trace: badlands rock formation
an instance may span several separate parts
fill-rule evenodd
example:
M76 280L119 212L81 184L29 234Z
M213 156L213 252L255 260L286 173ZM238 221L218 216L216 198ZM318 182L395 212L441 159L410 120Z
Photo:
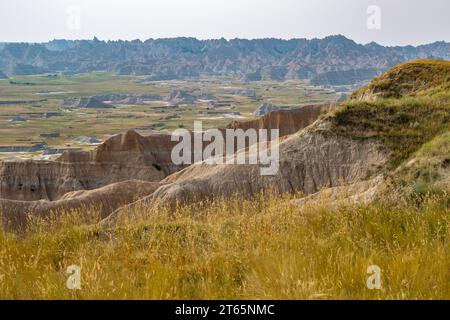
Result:
M126 133L114 136L92 151L68 151L55 161L37 161L29 160L0 162L0 198L13 200L32 201L44 199L53 201L58 199L68 192L79 190L91 190L122 181L137 179L148 181L159 181L171 174L182 169L184 167L174 165L171 160L171 151L176 142L171 142L170 135L156 134L145 137L141 136L132 130ZM298 110L286 111L279 111L261 118L247 122L233 122L228 128L247 128L265 129L280 128L282 136L295 132L313 122L318 116L320 112L320 107L310 106Z
M173 144L169 135L153 135L146 137L141 136L132 130L126 133L114 136L98 147L93 151L88 152L78 151L71 151L64 154L56 161L37 161L29 160L0 162L0 199L31 201L44 199L53 201L59 199L66 193L79 190L90 190L102 187L113 183L136 179L148 181L159 181L168 175L183 168L172 164L170 157Z
M300 192L306 195L314 194L325 188L337 187L350 184L369 179L379 174L388 161L390 153L375 139L356 140L340 136L331 131L331 126L328 120L319 120L309 127L283 140L279 145L280 157L280 165L278 173L273 176L261 176L259 165L211 165L204 162L197 163L164 179L161 186L151 195L127 207L120 209L105 220L105 224L114 223L122 217L132 211L133 206L140 206L144 203L151 205L173 206L179 203L190 203L220 197L229 197L235 195L243 197L250 197L264 190L271 190L279 193L294 192ZM250 158L256 154L249 153Z
M53 212L57 214L64 211L94 207L99 210L101 217L105 217L113 211L122 206L152 193L159 185L158 181L170 174L183 168L173 165L170 156L173 144L169 135L154 135L143 137L132 130L126 133L114 136L91 152L75 151L67 152L55 161L43 161L21 160L0 162L0 216L7 228L16 229L24 227L27 220L27 214L31 213L35 216L44 217Z
M136 131L131 130L123 134L115 135L106 141L94 150L89 152L69 152L62 155L57 161L69 163L90 163L114 166L117 173L130 177L139 171L144 170L141 176L150 181L158 181L170 174L182 169L171 162L171 150L176 143L171 141L171 136L166 134L154 134L147 136L141 136ZM113 178L117 181L119 178Z
M164 100L165 100L172 104L173 105L178 105L195 103L197 101L197 97L193 95L188 92L181 90L174 90L167 96L166 96Z
M234 121L227 126L227 128L236 129L241 129L246 130L251 128L258 129L280 129L280 137L295 133L313 123L321 114L332 107L329 105L312 105L310 106L305 106L298 109L286 110L280 110L274 111L264 116L248 121Z
M173 164L171 160L171 151L176 142L172 142L170 135L156 134L144 137L132 130L126 133L114 136L109 139L92 151L68 151L55 161L16 160L0 162L0 209L10 226L23 226L26 214L31 213L41 216L54 212L92 206L100 206L103 218L119 207L151 194L160 186L159 181L184 168ZM280 129L281 136L290 134L309 125L319 116L322 106L309 106L297 110L279 111L249 122L233 122L228 128ZM164 183L169 183L178 176L174 176ZM197 175L196 170L200 170L195 167L193 176Z
M6 43L0 49L0 69L11 76L30 74L57 73L61 72L67 74L104 71L130 75L148 75L150 81L177 79L202 76L227 76L234 75L250 80L273 80L310 79L319 74L336 71L361 70L373 69L382 71L396 64L413 59L428 57L450 59L450 43L441 42L415 47L410 46L400 47L385 47L375 43L362 45L339 35L318 39L293 39L289 40L273 39L233 39L228 41L224 39L198 40L194 38L150 39L143 41L101 41L97 39L76 41L56 40L46 43ZM339 78L350 76L349 80L343 79L346 83L354 79L354 71L341 74Z

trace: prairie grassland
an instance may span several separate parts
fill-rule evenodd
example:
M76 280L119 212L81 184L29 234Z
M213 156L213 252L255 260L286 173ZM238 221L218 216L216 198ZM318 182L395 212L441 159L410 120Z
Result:
M226 78L209 78L194 80L158 82L141 82L146 78L142 76L119 76L104 72L92 72L92 73L51 77L46 75L18 76L8 80L0 80L0 100L25 100L36 101L36 103L7 105L0 105L0 146L30 146L32 141L44 141L52 148L80 147L84 149L93 149L93 146L78 145L74 139L80 136L93 136L103 140L114 134L122 133L130 129L140 129L143 134L153 132L153 129L164 132L170 132L181 127L192 129L194 120L202 120L205 129L227 126L232 120L222 114L238 112L246 119L253 119L253 112L264 102L270 102L279 105L299 105L332 102L337 98L331 91L318 88L308 90L305 81L289 81L281 84L274 82L259 82L249 84ZM144 94L165 97L174 89L192 92L201 92L213 94L220 101L230 101L230 106L216 110L218 115L204 115L200 112L207 112L208 102L202 101L169 109L166 101L141 105L118 105L113 109L102 110L88 109L71 109L62 105L63 99L84 97L107 94ZM250 88L256 91L257 99L241 96L232 92ZM58 138L42 138L39 134L57 130L62 135ZM29 115L33 114L42 114L52 112L60 114L50 118ZM164 120L169 115L179 115L181 120ZM28 121L16 122L10 120L19 115ZM6 154L2 157L14 156L17 154ZM27 157L37 156L32 154Z
M62 217L32 223L27 233L22 236L0 231L0 299L450 299L450 210L447 196L429 197L419 206L411 206L405 203L364 205L352 205L344 203L326 203L300 208L291 197L260 196L250 201L235 199L231 201L219 200L194 206L179 207L175 213L143 207L135 214L146 218L124 221L117 226L107 228L91 223L96 221L96 211L73 212ZM81 290L74 291L68 290L66 268L71 265L81 266ZM366 285L367 269L371 264L381 267L381 290L369 290Z

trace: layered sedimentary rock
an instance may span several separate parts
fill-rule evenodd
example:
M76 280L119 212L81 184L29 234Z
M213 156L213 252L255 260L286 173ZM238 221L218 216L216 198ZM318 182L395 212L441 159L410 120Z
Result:
M148 181L160 181L169 175L182 169L184 166L174 165L171 159L172 148L178 142L171 142L171 135L155 134L144 137L133 131L128 131L127 133L113 136L91 152L73 150L66 152L55 161L44 161L20 160L0 162L0 198L13 200L34 201L43 199L52 201L60 199L66 193L78 190L91 190L122 181L137 179ZM246 122L233 122L227 127L235 129L240 128L246 130L250 128L261 129L280 129L280 136L284 136L295 132L305 127L317 119L323 106L310 106L295 110L278 111L257 119Z
M172 173L181 169L173 164L171 160L171 151L175 143L171 141L171 136L166 134L154 134L147 136L141 136L136 132L131 130L123 134L115 135L96 148L95 150L87 152L69 152L62 155L58 160L59 162L74 163L98 163L106 165L115 165L118 169L127 168L144 168L148 169L150 180L157 181Z
M321 113L331 108L331 105L312 105L310 106L305 106L297 109L287 110L280 110L274 111L264 116L248 121L234 121L227 126L227 128L234 129L241 129L246 130L251 128L258 129L279 129L280 137L295 133L311 124L316 120L317 120Z
M152 196L153 200L174 198L181 200L214 195L228 195L237 194L250 196L268 187L273 188L281 192L302 192L306 194L312 194L324 188L332 187L350 183L368 178L387 162L388 152L382 149L376 141L360 141L342 137L322 129L328 124L319 122L314 126L292 136L280 143L280 165L278 173L272 176L263 176L260 172L261 165L209 165L205 163L198 163L168 177L161 182L164 186L160 187Z
M150 181L159 181L168 175L182 169L172 164L170 156L173 144L169 135L153 135L146 137L141 136L133 131L114 136L91 152L71 151L64 153L57 161L37 161L29 160L0 162L0 198L14 200L31 201L43 199L48 200L57 200L66 193L78 190L90 190L102 187L117 182L135 179Z
M91 206L101 206L101 212L104 217L119 207L151 194L161 185L157 183L186 166L173 164L171 157L172 148L177 142L171 142L171 135L157 134L143 137L134 131L128 131L127 133L114 136L109 139L92 151L68 151L55 161L42 161L22 160L0 162L0 211L11 221L10 225L22 225L27 213L43 216L52 211L61 211ZM240 191L229 184L231 178L237 181L259 171L259 167L241 167L242 172L235 172L236 166L212 168L200 164L192 166L194 171L183 171L180 175L176 174L165 180L164 184L170 184L180 177L182 182L191 179L201 181L199 186L194 184L195 196L219 192L223 195ZM231 128L280 129L280 135L284 136L298 131L316 120L324 106L310 106L295 110L278 111L249 122L234 122L227 127ZM219 180L225 178L216 186L212 185L212 190L201 189L205 182L201 182L205 174ZM158 198L163 189L154 194ZM140 182L130 182L130 180L144 180ZM254 189L247 182L247 187ZM259 189L258 183L253 187Z
M133 206L150 205L174 206L178 203L189 203L223 197L230 197L236 195L249 198L265 190L269 190L279 193L294 192L300 192L306 195L314 194L322 189L346 185L369 179L379 174L388 161L390 153L380 142L374 139L357 140L338 135L330 131L330 122L320 120L307 128L281 141L279 145L279 169L277 173L271 176L261 175L261 165L237 164L212 165L205 162L196 163L185 169L169 176L161 182L162 186L157 189L153 194L137 202L117 211L104 221L105 224L115 223L123 216L133 212ZM251 151L241 150L251 157L257 156Z

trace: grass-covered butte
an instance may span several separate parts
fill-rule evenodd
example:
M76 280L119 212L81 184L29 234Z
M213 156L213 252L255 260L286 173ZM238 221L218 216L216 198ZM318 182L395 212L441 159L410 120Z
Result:
M425 143L448 130L450 126L450 61L419 60L397 66L375 79L367 86L354 93L351 98L342 104L330 117L333 124L333 130L340 134L358 139L363 138L370 138L379 139L392 153L391 168L395 168L407 159Z

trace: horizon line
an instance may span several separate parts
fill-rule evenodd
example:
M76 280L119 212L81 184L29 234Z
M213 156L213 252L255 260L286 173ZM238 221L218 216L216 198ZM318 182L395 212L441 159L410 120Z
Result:
M227 38L223 37L219 38L199 38L192 36L176 36L172 37L148 38L144 40L139 38L133 39L100 39L96 36L90 39L86 38L82 39L55 38L51 40L45 41L0 41L0 44L47 44L54 41L70 41L74 42L91 41L97 41L105 43L114 42L133 42L138 41L142 43L149 41L167 40L184 39L193 39L201 42L214 41L219 41L224 40L228 42L240 40L251 41L271 40L286 41L286 42L291 41L307 40L305 41L323 40L334 37L342 37L359 45L366 46L370 44L375 44L384 47L417 47L439 43L443 43L450 44L450 43L445 40L438 40L421 44L385 45L379 43L375 41L371 41L366 43L362 42L358 42L342 34L331 34L325 37L301 38L283 38L271 37L249 38L241 38L237 37L233 38Z

